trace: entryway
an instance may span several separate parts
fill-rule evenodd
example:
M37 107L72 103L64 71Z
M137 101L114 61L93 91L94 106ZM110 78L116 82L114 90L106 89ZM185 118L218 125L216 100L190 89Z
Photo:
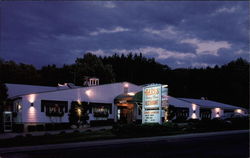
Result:
M116 104L116 121L119 123L130 123L134 121L132 120L136 120L136 115L134 113L134 108L135 106L133 100L133 96L128 94L122 94L118 96L114 99L115 106Z
M4 132L12 132L12 112L8 111L4 111L3 114L3 122Z

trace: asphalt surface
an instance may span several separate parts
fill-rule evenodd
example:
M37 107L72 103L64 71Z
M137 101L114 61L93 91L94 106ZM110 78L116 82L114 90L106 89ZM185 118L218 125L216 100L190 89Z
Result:
M229 133L221 135L205 135L197 137L184 137L169 139L158 139L154 141L146 141L121 143L97 145L95 146L69 147L61 149L44 150L36 151L25 151L5 153L0 155L1 158L81 158L79 157L86 158L98 158L163 158L249 158L249 132L244 133Z

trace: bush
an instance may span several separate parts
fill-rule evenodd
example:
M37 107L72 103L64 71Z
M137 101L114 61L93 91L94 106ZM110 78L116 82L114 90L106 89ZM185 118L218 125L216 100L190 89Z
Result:
M50 130L54 130L54 128L53 124L49 123L46 123L45 126L45 130L49 131Z
M49 133L45 133L44 136L48 136L46 137L53 136Z
M24 136L28 137L32 137L32 134L27 134Z
M90 121L90 126L93 127L100 126L104 126L113 125L114 124L114 120L113 119L109 119L107 120L94 120Z
M22 135L17 135L13 138L17 139L21 139L25 137Z
M232 123L232 128L237 129L248 129L249 127L249 118L247 117L234 117L236 118L232 118L228 120Z
M150 136L161 135L165 135L170 133L174 131L178 131L179 129L179 128L176 124L170 123L164 123L163 125L157 124L117 124L113 126L112 131L115 134L119 136L123 136L127 137L134 136Z
M24 131L24 124L13 124L13 131L16 132L20 133Z
M36 131L36 126L34 125L29 125L27 126L28 132L31 132Z
M44 129L44 125L37 125L36 128L37 131L44 131L45 127Z
M67 133L64 131L62 131L58 134L63 135Z
M69 123L48 123L46 124L45 125L45 130L49 131L52 130L58 130L69 129L70 127Z

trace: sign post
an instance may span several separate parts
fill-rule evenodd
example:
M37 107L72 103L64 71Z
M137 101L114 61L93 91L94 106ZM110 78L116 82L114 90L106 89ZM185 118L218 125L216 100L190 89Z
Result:
M167 88L163 86L160 84L152 84L145 87L143 87L143 94L142 119L142 123L157 123L162 124L162 106L164 106L167 98Z

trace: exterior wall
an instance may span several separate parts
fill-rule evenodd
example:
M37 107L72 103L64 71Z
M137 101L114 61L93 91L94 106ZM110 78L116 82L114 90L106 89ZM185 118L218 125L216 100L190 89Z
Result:
M68 109L70 109L71 103L72 101L89 102L108 103L112 103L112 114L108 115L108 119L115 119L115 107L113 103L116 96L123 93L125 84L128 86L128 92L136 92L141 90L141 87L125 82L123 83L118 83L102 85L90 87L86 87L74 89L56 91L52 92L39 93L26 95L22 97L22 123L59 123L68 122L68 113L66 113L61 117L49 117L45 115L45 112L41 112L41 100L68 101ZM90 120L95 120L98 118L93 117L93 114L89 114ZM33 103L33 106L30 104Z
M211 108L212 114L211 115L211 119L217 118L221 118L219 117L223 116L224 112L224 110L220 108L213 108L212 110Z
M14 122L20 123L21 121L22 123L22 99L18 99L14 101L13 104L13 114L12 112Z
M189 106L189 118L187 119L200 119L200 106L199 106L196 104L191 104L191 106Z

